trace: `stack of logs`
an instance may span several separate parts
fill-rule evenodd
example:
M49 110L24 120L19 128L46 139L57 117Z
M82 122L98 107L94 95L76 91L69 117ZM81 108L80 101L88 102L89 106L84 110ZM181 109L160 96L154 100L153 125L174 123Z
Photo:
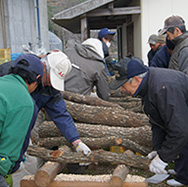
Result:
M56 146L61 146L65 145L70 146L70 143L64 138L59 130L52 121L46 121L42 123L39 129L39 135L38 146L29 146L27 153L33 156L39 157L47 161L57 162L58 167L58 171L54 172L56 175L62 165L67 163L94 162L108 162L119 165L133 166L134 167L144 169L148 169L149 161L146 157L135 155L131 155L124 153L116 153L105 150L114 145L122 146L131 151L139 153L145 156L151 151L151 130L147 116L141 112L141 100L138 98L134 98L130 96L125 96L117 97L112 94L109 101L102 100L96 97L86 96L65 91L62 92L68 111L74 120L82 141L90 147L94 151L87 157L83 156L82 154L70 151L59 151L57 155L54 156L54 152L50 149ZM55 176L54 175L50 181L52 181Z

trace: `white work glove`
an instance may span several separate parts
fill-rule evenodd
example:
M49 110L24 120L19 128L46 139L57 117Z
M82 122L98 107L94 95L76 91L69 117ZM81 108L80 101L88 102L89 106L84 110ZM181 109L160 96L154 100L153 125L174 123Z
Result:
M90 156L88 155L92 152L91 151L88 146L83 143L84 142L79 142L76 146L76 148L75 148L77 152L81 152L86 156ZM91 163L79 163L80 166L87 166Z
M147 156L147 158L151 160L156 156L157 156L157 151L154 151L150 152Z
M158 154L157 155L151 162L149 166L150 171L157 174L167 174L167 171L165 169L168 164L168 163L163 162L159 157Z
M76 146L76 148L75 148L77 152L81 152L86 156L88 156L91 152L91 151L88 146L83 143L84 142L79 142Z

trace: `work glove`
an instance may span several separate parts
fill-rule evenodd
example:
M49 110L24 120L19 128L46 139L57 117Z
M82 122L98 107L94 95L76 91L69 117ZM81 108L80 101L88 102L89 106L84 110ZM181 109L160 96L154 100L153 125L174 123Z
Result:
M76 146L76 148L75 148L77 152L81 152L86 156L90 156L88 155L92 152L91 151L88 146L83 143L84 142L79 142Z
M76 148L75 148L77 152L81 152L86 156L90 156L88 155L92 152L91 151L87 145L82 142L79 142L76 146ZM79 163L80 166L86 166L90 165L90 163Z
M165 167L169 164L164 162L159 158L159 157L158 153L156 157L155 155L155 157L151 162L149 166L150 171L157 174L167 174L167 170L166 172Z
M156 156L157 156L157 151L154 151L150 152L147 156L147 158L151 160Z

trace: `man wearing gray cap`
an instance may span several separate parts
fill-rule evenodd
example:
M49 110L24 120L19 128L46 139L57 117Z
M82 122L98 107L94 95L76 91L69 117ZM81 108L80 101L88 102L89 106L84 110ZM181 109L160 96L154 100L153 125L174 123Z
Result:
M188 34L186 31L185 22L182 17L172 15L166 19L164 23L164 27L161 31L160 34L164 34L166 33L169 40L171 40L175 46L175 47L171 56L171 57L168 68L182 71L187 74L188 74Z
M155 34L153 34L149 37L148 42L149 44L151 49L150 50L147 55L148 59L148 66L152 65L151 64L151 62L153 58L157 51L159 51L161 47L159 42L158 41L158 36Z

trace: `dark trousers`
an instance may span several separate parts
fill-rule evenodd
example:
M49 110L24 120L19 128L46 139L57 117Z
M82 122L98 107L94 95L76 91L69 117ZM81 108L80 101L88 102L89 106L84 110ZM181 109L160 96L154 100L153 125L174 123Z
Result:
M187 144L179 155L179 158L175 160L175 170L177 174L176 173L175 180L183 184L188 185L188 144Z

